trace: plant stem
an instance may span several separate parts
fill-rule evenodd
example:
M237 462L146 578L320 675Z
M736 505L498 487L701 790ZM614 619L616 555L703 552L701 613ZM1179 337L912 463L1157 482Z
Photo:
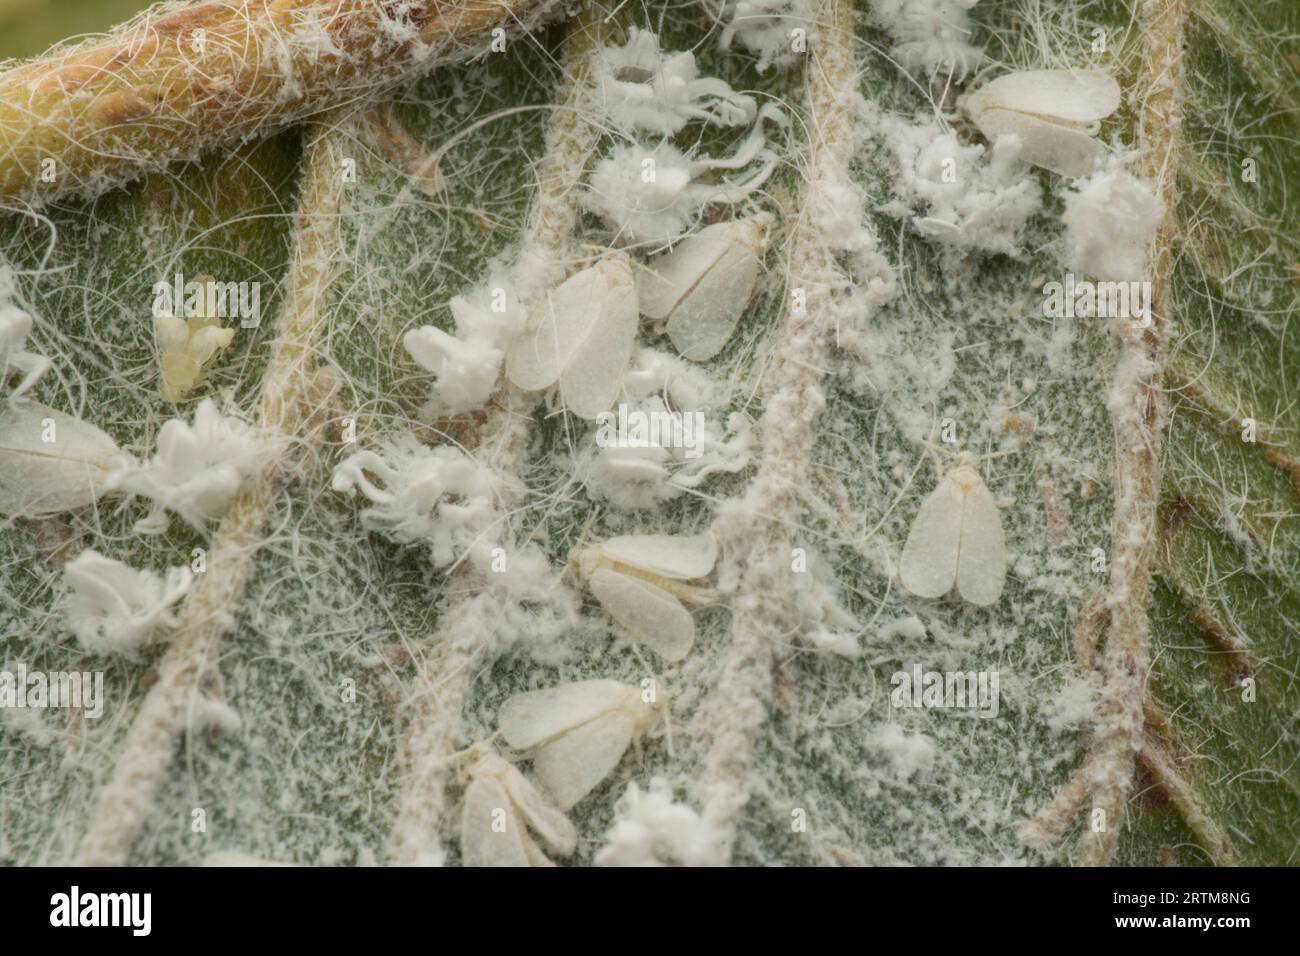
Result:
M186 732L196 694L215 667L222 638L233 622L271 509L280 493L275 479L286 463L279 457L259 475L247 480L216 532L208 564L180 612L176 636L157 665L158 676L136 716L95 809L79 850L78 865L124 865L171 761L177 740ZM338 255L338 230L345 187L340 173L344 147L352 138L337 127L340 117L334 113L308 128L304 178L294 236L294 252L271 358L263 383L259 425L269 441L318 443L320 432L310 427L318 403L313 357L327 319L327 296Z
M516 32L534 27L557 7L555 0L470 0L397 3L389 0L212 0L182 8L148 10L111 34L52 52L0 73L0 196L40 203L73 193L99 194L176 159L192 159L217 146L237 144L345 104L369 99L434 67L487 53L496 28Z

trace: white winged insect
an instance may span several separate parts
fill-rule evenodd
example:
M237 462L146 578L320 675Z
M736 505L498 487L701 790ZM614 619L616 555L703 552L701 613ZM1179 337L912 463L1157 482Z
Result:
M7 403L0 407L0 514L28 516L55 514L91 504L112 489L111 476L134 465L136 461L108 435L94 425L36 402L27 400L19 404Z
M661 535L622 535L578 551L574 557L593 594L608 613L637 642L647 646L669 662L680 661L690 652L695 639L695 623L682 601L694 604L709 604L713 596L709 590L682 583L710 575L717 560L717 543L711 534L691 536Z
M531 751L534 773L562 811L570 810L612 772L628 749L654 723L665 704L662 696L648 701L641 690L614 680L601 679L576 682L546 689L518 694L505 701L499 713L499 730L507 743L516 750Z
M991 143L1003 134L1015 134L1022 142L1021 159L1062 175L1078 178L1089 175L1106 149L1095 137L1100 121L1118 109L1121 96L1119 86L1111 76L1099 71L1033 70L1006 74L980 87L963 99L960 107Z
M591 420L610 408L620 393L634 347L638 321L636 291L628 257L622 253L613 253L592 266L573 275L547 294L545 301L533 309L530 325L513 340L506 359L507 376L517 387L531 391L549 388L558 382L560 395L567 409L580 418Z
M709 360L727 344L753 295L761 267L763 251L773 218L766 213L747 218L711 225L682 241L673 249L656 257L636 276L640 313L658 322L665 322L668 336L682 357L695 361Z
M574 826L516 767L493 752L480 747L472 751L461 817L461 847L464 865L474 867L503 866L553 866L531 834L530 829L557 856L568 857L575 851L577 836Z
M947 594L955 588L965 601L978 606L990 606L998 600L1005 584L1007 557L1001 518L997 505L976 467L976 458L962 453L921 506L914 520L902 553L899 570L901 583L906 590L921 598L936 598Z

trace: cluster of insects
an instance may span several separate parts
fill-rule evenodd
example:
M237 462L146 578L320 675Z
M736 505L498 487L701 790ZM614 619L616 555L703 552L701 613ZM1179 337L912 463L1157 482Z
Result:
M488 346L489 372L528 392L550 392L577 419L595 420L623 394L643 318L688 361L707 362L725 349L759 288L764 257L776 225L772 214L758 211L681 235L708 203L737 204L765 180L775 165L760 124L780 117L717 79L700 77L691 54L663 54L653 33L634 30L626 46L606 51L600 60L599 87L607 122L627 135L652 134L659 144L621 146L599 164L590 182L591 209L616 231L603 255L540 296L497 354ZM576 851L576 832L565 814L610 775L630 749L668 713L664 694L599 678L515 695L500 708L498 734L511 751L505 758L487 741L466 753L461 851L470 865L545 864L548 852L565 857ZM199 526L223 513L260 455L252 440L205 401L192 428L177 420L164 427L156 462L141 467L98 427L24 398L50 361L25 350L31 318L10 308L0 312L0 352L5 380L22 375L0 411L0 514L32 516L83 508L113 489L151 495L158 503L147 530L157 531L163 506ZM716 603L718 593L703 583L719 563L718 543L708 531L695 535L627 534L575 549L571 559L594 598L630 640L674 664L690 654L697 636L691 608ZM955 593L972 605L985 608L1000 600L1006 582L1007 552L999 510L971 456L962 455L920 506L903 547L897 574L904 589L922 600ZM960 109L988 139L1016 135L1026 161L1063 175L1084 176L1106 150L1096 137L1099 122L1119 107L1119 86L1106 74L1033 71L1002 76L963 98ZM234 331L205 316L156 318L163 397L177 402L198 384L208 363L230 343ZM728 160L690 159L665 140L693 121L722 126L753 125L745 144ZM123 569L87 559L74 566L96 599L88 608L122 604L112 582L125 579ZM427 368L442 368L455 340L443 333L411 338ZM761 160L764 168L744 182L718 185L699 181L706 171L737 169ZM199 469L206 446L230 448L238 467ZM388 474L377 458L355 478L375 496L394 497L393 489L365 486L369 474ZM139 610L149 622L166 617L179 581L160 605ZM619 246L633 241L661 248L642 262ZM658 178L636 180L645 160L659 164ZM530 759L535 785L514 765Z

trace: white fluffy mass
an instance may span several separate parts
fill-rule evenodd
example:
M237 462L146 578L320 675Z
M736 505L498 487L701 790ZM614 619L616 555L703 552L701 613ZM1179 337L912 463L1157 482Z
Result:
M6 267L0 267L0 393L5 390L10 378L15 375L23 376L9 391L10 402L16 400L32 387L49 368L52 362L46 357L26 350L27 339L32 330L32 320L30 315L10 303L12 288Z
M758 56L757 70L764 73L771 65L789 66L810 52L816 39L814 4L809 0L739 0L722 4L717 17L724 25L719 42L720 49L729 50L735 41Z
M133 652L159 639L176 624L172 608L188 591L193 580L189 567L177 567L169 570L165 579L155 572L135 569L89 548L64 565L64 579L70 590L62 605L68 625L83 647L96 652Z
M625 45L605 48L596 56L597 87L606 119L615 127L627 133L641 131L666 136L676 134L691 120L700 120L720 126L737 126L754 120L757 107L752 97L735 93L725 81L710 77L700 77L692 52L666 53L660 51L658 38L654 33L632 27Z
M678 497L715 474L740 472L750 464L755 450L750 421L738 412L727 416L725 429L720 428L715 410L720 402L720 389L705 370L668 353L644 347L637 351L624 383L628 411L660 414L701 412L704 416L701 456L688 458L685 447L647 447L601 446L593 442L577 466L589 495L624 511L652 508L658 503Z
M1064 193L1065 209L1067 264L1070 268L1103 281L1141 281L1146 274L1146 255L1163 215L1162 205L1149 185L1128 171L1122 158L1111 158L1091 177L1077 182Z
M887 723L874 730L866 742L867 747L885 760L895 781L901 784L912 782L913 778L926 776L933 768L936 752L934 739L924 734L908 734L896 723Z
M897 163L893 187L894 199L881 208L886 214L911 221L920 234L936 241L960 259L974 253L1020 255L1024 226L1042 207L1042 191L1039 183L1019 157L1021 145L1017 136L1001 136L989 149L977 144L963 145L954 132L933 119L920 118L915 122L883 115L878 126Z
M425 325L407 332L403 339L404 346L415 361L436 377L433 398L425 410L426 416L455 415L483 406L497 385L506 347L512 338L525 324L528 314L504 272L493 271L485 283L466 296L455 297L448 303L455 321L456 333L452 335L431 325Z
M517 549L497 548L493 550L473 549L471 557L486 586L471 601L478 608L470 613L477 626L476 641L497 656L521 650L543 664L558 664L572 652L573 644L559 639L578 625L581 602L577 594L564 583L544 553L533 544Z
M794 585L796 604L802 629L800 639L813 650L848 657L859 657L858 626L856 619L840 605L839 587L827 562L811 549L806 549L806 570L794 575Z
M475 563L489 561L494 542L487 536L496 520L496 475L453 446L426 447L409 433L401 433L384 445L381 453L368 450L353 454L334 468L332 489L354 495L359 490L372 503L360 512L362 527L379 532L401 544L423 543L429 546L434 567L444 568L473 550Z
M594 861L598 866L720 866L726 863L718 833L690 807L674 802L671 787L665 779L656 776L644 793L634 782L615 805L615 821L607 836L607 843L595 854Z
M668 244L682 235L704 207L712 203L739 203L763 184L775 169L779 158L765 146L766 139L761 127L765 118L785 123L784 114L770 105L760 110L753 130L731 159L693 159L666 141L654 146L621 143L595 165L582 203L606 222L618 242ZM742 169L756 162L762 164L746 178L731 182L708 184L696 181L709 171Z
M227 512L244 480L256 473L276 453L272 445L251 426L235 417L223 415L211 399L205 399L196 408L192 426L181 419L170 419L162 425L157 438L157 453L150 462L129 467L113 475L109 482L111 488L148 497L154 501L154 507L149 516L137 523L136 530L142 533L162 533L167 528L166 509L175 512L197 529L204 530L210 520L218 519Z
M952 73L958 80L971 73L982 58L982 51L968 43L971 27L968 12L979 0L874 0L870 5L871 17L894 41L889 51L890 56L910 72L920 74Z

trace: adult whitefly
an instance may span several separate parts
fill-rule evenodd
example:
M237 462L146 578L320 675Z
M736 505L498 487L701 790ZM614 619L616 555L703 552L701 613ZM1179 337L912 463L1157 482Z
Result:
M551 852L563 858L572 855L576 848L577 834L573 824L514 766L492 751L478 749L472 753L460 822L462 864L472 867L508 866L553 866L534 838L534 833Z
M636 275L640 313L663 324L670 339L683 358L703 362L720 352L734 333L737 323L752 299L762 267L762 256L773 217L763 212L752 217L710 225L683 240L671 250L655 257Z
M1090 174L1107 150L1095 137L1101 120L1112 114L1120 105L1120 88L1112 76L1101 71L1033 70L1009 73L982 85L961 100L961 109L991 143L1003 135L1014 135L1022 142L1020 158L1032 164L1066 176L1078 178Z
M706 592L682 582L708 577L716 563L718 551L716 539L708 533L701 535L624 535L578 550L574 559L598 602L635 642L645 645L671 663L683 659L693 647L695 636L694 619L682 602L705 603L708 599Z
M922 504L913 522L900 560L899 575L903 588L920 598L938 598L956 589L964 600L977 606L990 606L999 599L1004 588L1007 569L1007 554L999 509L970 456L962 455Z
M528 328L516 336L506 356L506 373L511 382L525 390L542 390L557 385L565 408L580 418L591 420L610 408L620 393L635 346L638 319L636 291L629 260L625 254L616 251L594 265L574 274L546 295L533 309Z
M568 811L612 772L633 742L653 725L665 703L662 699L647 701L642 690L613 680L601 679L577 682L515 695L505 701L500 710L498 728L509 747L531 753L534 772L561 811Z

